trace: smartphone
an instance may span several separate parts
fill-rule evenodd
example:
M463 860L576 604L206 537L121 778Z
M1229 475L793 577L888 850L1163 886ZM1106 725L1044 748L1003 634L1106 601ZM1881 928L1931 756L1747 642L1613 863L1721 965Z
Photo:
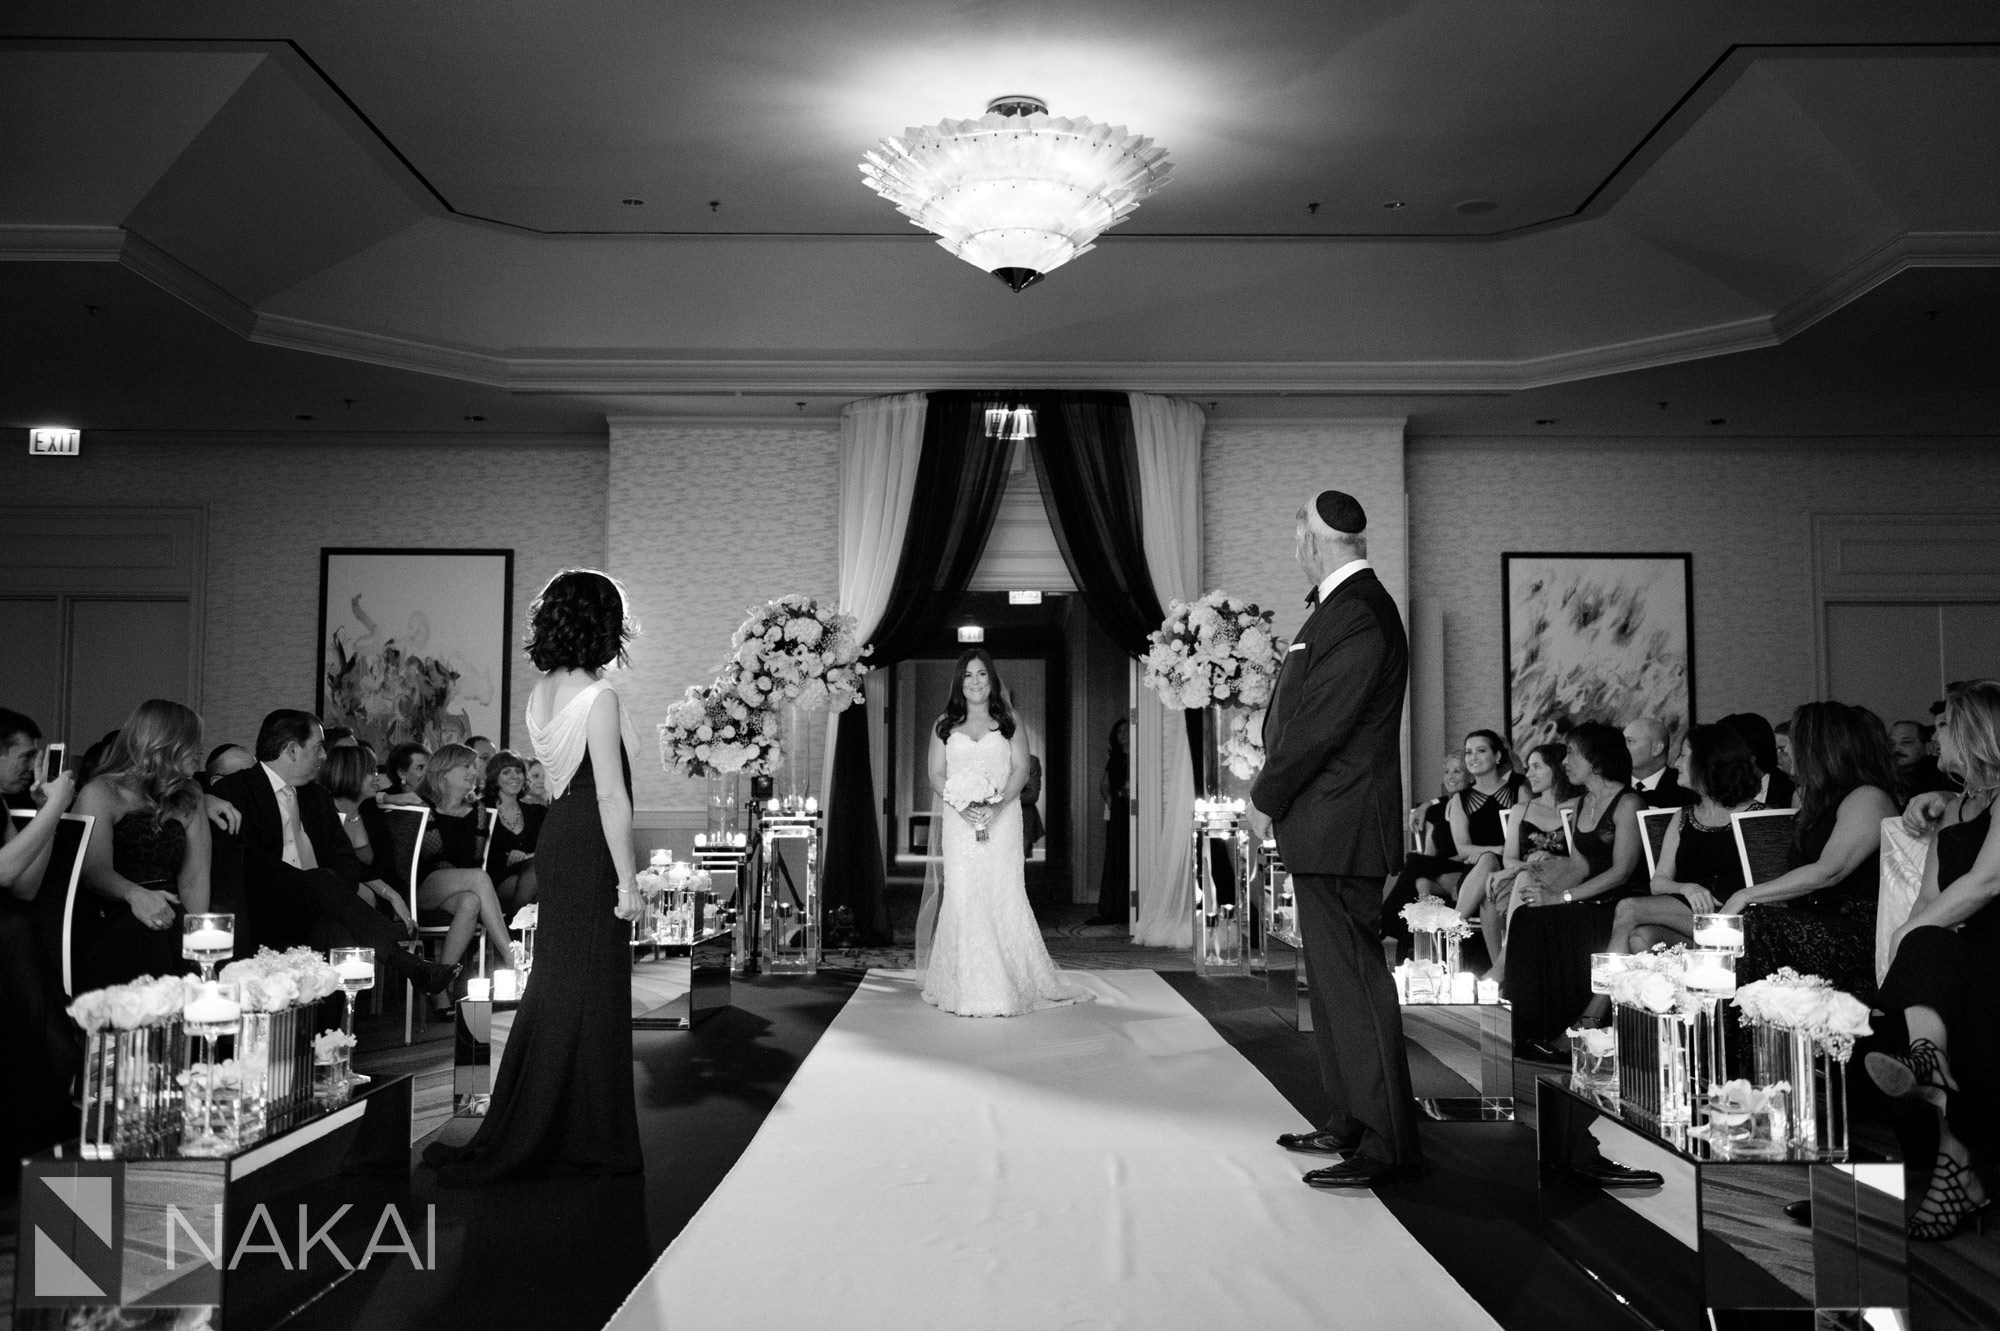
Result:
M53 781L62 773L66 755L66 744L59 742L48 744L44 753L42 777L42 783L46 784Z

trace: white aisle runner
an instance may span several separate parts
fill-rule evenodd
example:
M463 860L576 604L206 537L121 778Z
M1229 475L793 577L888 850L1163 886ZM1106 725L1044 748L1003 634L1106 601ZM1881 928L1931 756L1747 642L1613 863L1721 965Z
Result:
M1319 1159L1280 1151L1274 1136L1306 1126L1280 1093L1153 971L1066 972L1098 994L1096 1002L1010 1019L958 1019L930 1008L904 973L871 971L805 1060L744 1155L611 1321L616 1331L855 1327L1038 1330L1042 1328L1489 1328L1497 1325L1370 1193L1312 1191L1298 1177Z

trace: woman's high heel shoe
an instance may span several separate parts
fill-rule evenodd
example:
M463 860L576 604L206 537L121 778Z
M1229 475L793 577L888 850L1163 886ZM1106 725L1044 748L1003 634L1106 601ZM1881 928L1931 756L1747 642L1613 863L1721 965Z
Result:
M1884 1094L1892 1098L1921 1098L1942 1110L1948 1097L1959 1089L1950 1074L1944 1053L1931 1041L1920 1038L1911 1041L1907 1055L1902 1057L1879 1052L1869 1052L1864 1061L1867 1072Z
M1970 1220L1983 1237L1985 1212L1993 1205L1990 1197L1974 1198L1969 1187L1978 1182L1976 1174L1969 1164L1940 1153L1931 1183L1917 1210L1908 1223L1908 1235L1913 1239L1933 1241L1951 1238Z

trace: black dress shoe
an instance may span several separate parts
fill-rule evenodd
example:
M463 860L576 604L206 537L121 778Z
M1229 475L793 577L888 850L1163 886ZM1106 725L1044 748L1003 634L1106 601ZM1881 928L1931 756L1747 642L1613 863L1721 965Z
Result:
M1589 1164L1578 1166L1569 1171L1575 1177L1608 1189L1662 1187L1664 1182L1663 1175L1653 1171L1629 1168L1607 1159L1601 1159Z
M462 963L424 962L419 969L418 987L427 995L441 993L456 981L462 969Z
M1803 1199L1787 1204L1783 1209L1785 1215L1797 1223L1810 1227L1812 1222L1812 1204L1810 1199Z
M1324 1189L1366 1188L1389 1181L1405 1172L1397 1166L1359 1156L1353 1156L1327 1167L1312 1171L1302 1176L1305 1183L1312 1187Z
M1561 1064L1571 1063L1571 1053L1567 1047L1559 1048L1545 1041L1527 1041L1516 1046L1515 1057L1537 1062Z
M1344 1138L1330 1133L1315 1132L1299 1134L1281 1134L1275 1142L1284 1149L1297 1152L1333 1155L1348 1155L1358 1149L1360 1142L1359 1134Z

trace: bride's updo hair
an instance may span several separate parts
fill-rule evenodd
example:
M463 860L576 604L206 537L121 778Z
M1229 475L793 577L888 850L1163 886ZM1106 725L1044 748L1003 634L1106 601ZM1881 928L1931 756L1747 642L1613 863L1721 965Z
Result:
M572 568L558 573L543 589L530 608L530 630L525 650L536 669L545 672L568 669L588 672L628 661L626 645L638 632L638 626L629 616L623 591L616 581L599 571Z
M984 648L973 648L961 654L956 664L949 701L946 710L937 722L936 732L940 740L947 740L954 729L965 722L969 714L969 705L964 692L964 677L970 664L977 660L985 666L989 680L988 713L1004 738L1011 740L1015 730L1015 720L993 659Z

